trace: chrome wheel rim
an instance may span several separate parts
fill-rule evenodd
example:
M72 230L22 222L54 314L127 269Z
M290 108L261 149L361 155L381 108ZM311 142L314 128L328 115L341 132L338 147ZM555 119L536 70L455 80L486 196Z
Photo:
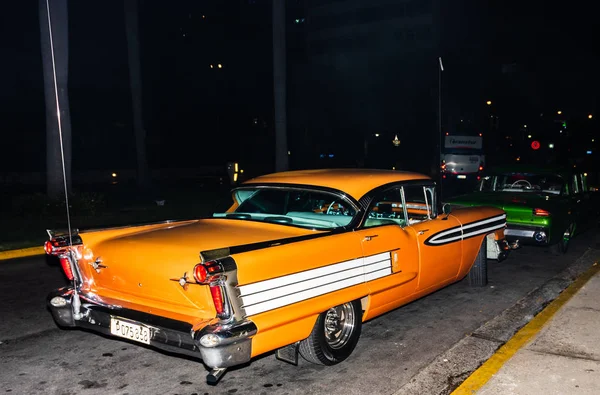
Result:
M351 303L347 303L342 305L331 308L326 312L324 323L325 338L330 348L335 349L342 348L348 341L354 330L355 312Z

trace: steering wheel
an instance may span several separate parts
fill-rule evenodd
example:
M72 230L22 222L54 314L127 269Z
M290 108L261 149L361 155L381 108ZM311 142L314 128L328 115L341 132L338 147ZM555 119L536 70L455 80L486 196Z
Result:
M326 214L339 215L345 215L346 209L341 203L337 203L337 207L333 207L336 202L334 199L329 206L326 211Z
M529 187L527 188L532 189L532 186L530 182L524 179L522 179L514 182L511 186L512 187L514 187L520 183L525 183L527 184L526 187Z
M326 211L326 215L327 213L328 215L332 213L333 206L335 202L335 200L331 202Z

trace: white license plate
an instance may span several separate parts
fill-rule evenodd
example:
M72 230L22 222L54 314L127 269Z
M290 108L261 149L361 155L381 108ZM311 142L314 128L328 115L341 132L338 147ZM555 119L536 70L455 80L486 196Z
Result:
M111 334L120 337L147 344L150 344L151 333L149 328L143 325L133 323L129 321L125 321L117 317L111 317L111 326L110 328Z
M468 177L465 175L457 175L457 178L460 179L465 179Z

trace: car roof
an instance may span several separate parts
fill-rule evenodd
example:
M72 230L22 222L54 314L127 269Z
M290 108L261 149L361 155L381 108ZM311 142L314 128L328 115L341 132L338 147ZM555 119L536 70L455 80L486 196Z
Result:
M390 183L415 180L432 180L428 176L415 172L373 169L320 169L316 170L301 170L276 173L260 176L252 179L245 182L244 185L253 184L264 184L277 183L301 185L309 185L321 187L333 188L343 192L358 200L368 192L376 187Z

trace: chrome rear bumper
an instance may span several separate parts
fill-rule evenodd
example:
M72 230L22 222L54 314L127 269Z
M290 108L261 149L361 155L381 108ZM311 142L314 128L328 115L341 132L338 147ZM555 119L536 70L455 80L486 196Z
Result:
M226 324L208 325L199 331L195 332L189 323L175 320L134 310L113 306L107 306L94 302L82 295L75 295L73 287L65 287L51 292L47 298L47 304L57 324L64 327L82 327L120 340L124 338L114 336L111 332L111 317L118 317L150 328L150 346L173 353L200 358L208 367L220 369L245 363L251 360L251 339L256 333L257 329L254 322L247 320L241 322ZM202 345L201 340L206 334L210 334L213 341L210 346ZM80 298L80 307L76 301L76 298Z
M549 229L542 227L533 227L529 226L515 225L507 224L507 227L504 232L506 238L510 241L516 240L520 243L525 244L544 245L548 245L549 235Z

